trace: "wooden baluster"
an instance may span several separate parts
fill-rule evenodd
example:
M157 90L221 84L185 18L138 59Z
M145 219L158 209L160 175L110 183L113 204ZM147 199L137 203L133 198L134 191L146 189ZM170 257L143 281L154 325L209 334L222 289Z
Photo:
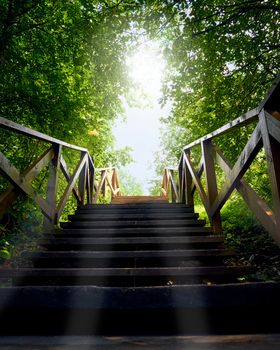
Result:
M167 195L166 182L166 169L164 169L164 171L162 183L161 191L160 195L164 197L168 196Z
M101 189L101 193L105 198L106 194L106 179L105 179L102 185ZM103 176L106 176L107 170L102 170L101 173L101 179L103 179Z
M78 183L78 187L81 200L81 203L83 206L84 202L85 196L86 180L88 164L88 161L86 161L83 167L79 177ZM81 156L80 159L82 160L86 154L86 152L81 152Z
M270 115L266 115L266 111L262 110L259 116L261 123L261 128L263 143L266 155L267 162L271 188L273 207L274 212L276 221L276 225L279 230L280 224L280 144L275 138L271 136L268 126L269 120L274 121ZM275 129L280 126L277 122L274 127Z
M88 155L87 160L88 158L87 163L86 180L86 203L89 204L91 203L91 195L90 197L91 189L90 174L89 157Z
M94 168L89 167L89 181L90 185L89 196L90 198L89 203L91 204L93 203L94 189L95 173L95 172Z
M201 141L202 154L204 163L205 176L206 178L206 183L208 195L209 209L210 209L212 205L215 201L217 197L218 193L217 185L217 181L214 161L212 149L213 148L211 140ZM214 231L214 233L222 233L222 228L220 212L219 210L215 215L209 218Z
M186 197L187 205L193 207L194 205L194 199L192 193L192 177L190 172L187 166L185 164L185 173L184 175L185 179ZM187 150L183 152L185 152L187 158L188 156L189 160L191 156L189 150Z
M183 157L181 157L181 158L178 169L179 187L179 202L185 204L186 202L186 191L185 174L185 165L183 161Z
M50 209L52 214L52 218L51 220L46 217L45 216L44 223L44 228L47 230L52 230L54 225L57 225L58 223L57 215L56 210L56 201L57 195L58 183L60 164L60 159L62 150L62 146L57 144L53 144L54 155L50 163L49 164L49 170L50 174L46 192L46 202Z
M115 197L115 193L114 193L116 189L116 177L115 168L113 168L113 170L111 180L111 184L113 189L111 198L113 199Z
M176 195L175 190L173 186L173 181L170 181L171 195L171 199L172 203L176 203ZM169 170L170 174L170 178L173 179L174 179L174 172L173 170Z

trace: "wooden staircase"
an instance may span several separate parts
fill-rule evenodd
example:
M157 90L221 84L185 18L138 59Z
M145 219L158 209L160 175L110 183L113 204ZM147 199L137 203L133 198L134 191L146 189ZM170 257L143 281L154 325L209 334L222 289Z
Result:
M272 308L267 308L275 299L278 292L273 284L261 283L239 283L239 279L254 272L253 266L231 266L226 262L235 256L235 251L225 249L222 235L214 235L211 229L204 226L206 222L198 219L192 208L182 204L170 204L157 198L125 198L109 205L87 205L79 207L74 215L69 216L69 222L61 224L62 230L45 234L40 242L41 251L29 254L34 266L1 270L0 277L12 279L12 287L0 289L0 333L5 334L91 334L95 333L110 334L222 333L251 331L259 331L256 315L265 305L265 313ZM273 306L279 308L279 302ZM231 316L225 317L229 311ZM268 327L269 322L262 326Z

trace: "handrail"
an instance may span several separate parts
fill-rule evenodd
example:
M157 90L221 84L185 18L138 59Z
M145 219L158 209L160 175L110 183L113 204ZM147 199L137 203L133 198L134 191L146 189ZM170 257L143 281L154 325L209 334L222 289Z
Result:
M280 97L280 82L279 77L268 95L258 107L218 129L184 147L178 166L178 181L173 185L174 177L169 168L165 169L162 188L162 194L167 197L170 190L172 201L194 205L194 194L197 189L215 233L220 233L222 229L220 212L235 188L239 192L250 209L262 225L280 246L280 107L279 103ZM234 128L250 124L257 120L257 125L235 164L231 164L226 158L221 150L214 144L213 139L230 131ZM273 209L256 193L243 177L262 147L265 150L272 196ZM201 158L197 170L193 163L191 149L199 144L201 148ZM225 183L218 192L217 179L215 168L216 163L225 174ZM204 171L206 186L204 189L201 178ZM174 195L175 188L178 188L178 196Z
M0 118L0 127L11 131L17 133L46 142L51 144L49 148L26 168L22 173L10 162L2 152L0 152L0 172L3 177L11 183L6 191L0 195L0 214L4 213L20 194L24 193L34 200L34 201L41 209L45 217L45 226L50 229L55 225L57 225L72 192L79 206L85 203L96 203L98 197L101 192L97 189L104 189L104 183L98 185L95 182L95 174L100 170L95 168L93 160L90 155L89 151L85 148L80 147L49 136L40 132L36 131L1 117ZM49 170L49 177L46 192L46 200L31 186L32 182L47 165ZM80 159L73 173L71 175L63 156L63 150L65 147L80 152ZM113 196L120 195L119 182L116 169L114 169L112 181L109 186ZM60 170L67 182L67 185L61 197L57 200L59 184L59 176ZM109 182L109 174L107 169L106 175L103 180Z
M30 137L34 138L54 144L59 145L76 150L83 151L83 152L87 152L89 151L85 148L80 147L72 144L67 143L63 141L52 137L27 127L21 125L2 117L0 117L0 126L2 127L27 136L32 136Z

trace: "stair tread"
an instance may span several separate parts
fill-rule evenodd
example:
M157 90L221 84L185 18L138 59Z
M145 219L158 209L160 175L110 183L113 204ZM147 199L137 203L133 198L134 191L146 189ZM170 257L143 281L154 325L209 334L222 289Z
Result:
M79 209L92 209L99 208L110 209L117 208L115 209L134 208L140 208L138 209L145 208L162 208L160 207L167 208L193 208L193 206L189 206L185 204L178 203L160 202L150 202L148 203L137 203L117 204L112 203L110 204L87 204L83 206L80 206Z
M137 258L139 257L144 258L167 257L186 257L219 256L233 256L237 254L233 250L223 249L193 249L191 250L148 250L126 251L51 251L31 253L30 255L34 258L77 258L81 259L92 258Z
M73 227L117 227L152 227L157 226L174 227L174 225L181 226L188 225L201 226L205 226L205 220L187 219L180 219L182 220L174 219L169 219L163 220L165 219L158 220L154 219L144 220L127 220L121 221L117 220L96 221L92 220L84 221L74 221L63 223L60 225L67 228L72 226Z
M0 277L4 278L38 276L101 276L130 276L128 275L136 276L179 275L196 275L215 274L219 275L230 274L246 274L255 271L254 266L205 266L201 267L159 267L115 268L14 268L0 269Z
M98 214L94 213L94 214L90 213L90 214L79 213L74 215L69 215L69 220L76 220L74 221L85 220L92 221L99 220L103 220L105 219L110 221L119 220L128 220L126 221L133 220L170 220L194 219L198 218L198 214L194 213L148 213L144 214L140 213L129 214L123 213L112 213L102 214L98 213Z
M76 244L97 244L95 245L104 244L146 244L153 243L155 244L168 243L212 243L210 242L223 243L223 236L195 236L181 237L183 236L175 237L124 237L102 238L62 238L57 235L54 239L52 236L47 237L39 242L39 244Z
M174 212L183 213L191 213L195 212L193 207L159 206L160 207L154 206L147 207L149 206L147 206L139 208L138 206L133 206L125 207L120 205L116 206L112 205L108 205L105 207L100 207L100 205L96 205L93 207L78 207L76 211L76 213L102 213L106 214L115 213L123 213L121 212L130 213L170 213Z
M77 234L81 233L84 234L88 234L112 235L117 235L128 234L132 235L143 234L155 235L164 234L168 234L172 236L175 236L180 233L185 234L191 233L192 234L197 234L201 233L204 234L208 233L208 234L213 232L212 229L203 226L181 227L165 228L167 227L134 227L102 228L98 227L92 228L76 228L68 226L62 230L55 230L54 233L58 235L69 234Z

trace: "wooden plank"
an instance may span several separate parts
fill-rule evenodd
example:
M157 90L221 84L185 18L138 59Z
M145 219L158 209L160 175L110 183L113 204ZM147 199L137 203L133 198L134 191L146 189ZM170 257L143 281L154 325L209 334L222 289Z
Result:
M31 183L43 168L49 163L53 156L53 149L52 147L47 150L38 158L34 161L31 164L28 168L23 171L22 176L25 176L26 181L30 183ZM14 201L15 201L19 194L23 193L19 188L11 185L0 197L0 215L4 213Z
M19 188L25 193L32 199L34 200L36 204L40 207L46 217L47 216L50 220L52 217L52 210L46 202L33 188L30 183L27 182L24 176L22 176L19 172L10 162L3 154L4 153L0 152L0 171L3 176L11 183Z
M49 218L45 219L44 225L45 229L51 229L50 224L52 225L56 225L57 224L57 220L55 211L57 198L57 194L59 175L60 163L60 159L62 150L62 146L60 145L54 144L53 147L54 152L54 156L50 163L49 164L49 169L50 175L46 191L46 202L51 209L52 211L52 216L51 221L50 223L48 219Z
M100 191L103 196L105 197L106 195L106 179L108 175L108 171L106 170L105 170L101 172L103 174L104 172L105 176L104 181L102 183Z
M234 166L219 194L212 206L210 213L211 216L214 216L223 206L231 194L240 178L244 175L259 151L262 145L261 140L261 126L259 122L255 129Z
M249 185L243 178L237 185L237 189L240 193L247 204L258 220L264 228L279 245L280 245L279 227L276 222L274 214L269 206L265 202L262 198L257 195L257 194Z
M60 167L62 172L68 183L70 182L71 175L70 174L66 163L62 155L61 154L60 163ZM74 186L72 191L78 203L81 203L81 200L80 195L76 187L77 186Z
M198 170L197 173L197 177L200 179L203 173L204 169L204 164L203 157L201 157L199 164ZM194 195L196 188L195 184L192 184L191 192L193 196Z
M200 196L207 213L209 212L209 205L207 196L199 178L198 177L193 167L190 159L185 155L184 154L184 159L192 178L195 184Z
M277 225L280 227L280 145L274 138L270 136L269 131L266 120L270 118L263 109L259 116L260 120L263 143L266 155L267 162L271 188L272 196L273 207ZM279 234L280 236L280 229Z
M270 235L275 239L278 244L280 243L279 238L278 229L276 223L275 217L273 212L263 199L257 195L257 194L244 179L240 179L236 184L236 188L242 196L246 203L257 219ZM215 146L216 159L218 163L224 172L228 173L232 170L232 166L228 160L224 156L217 146Z
M83 167L87 159L87 155L85 154L83 158L81 159L74 172L69 181L68 185L65 190L63 195L56 209L57 220L59 219L67 202L69 196L72 191Z
M30 166L25 170L24 170L22 174L25 178L27 182L32 182L42 170L42 169L48 165L54 156L54 152L53 147L51 147L43 153L39 158L32 162Z
M86 161L80 173L78 181L78 187L81 200L81 204L83 205L84 204L86 185L86 180L88 164L88 157L86 152L81 152L80 160L81 158L81 160L85 157L86 157Z
M279 143L280 143L280 121L275 118L265 111L266 122L268 131L271 136Z
M195 146L200 144L202 142L213 138L221 135L236 127L240 127L252 122L257 119L260 109L256 108L252 110L241 116L230 122L218 129L195 141L184 147L185 151Z
M279 101L279 93L280 79L280 75L278 75L278 76L274 81L271 88L268 93L265 97L263 101L261 103L259 107L259 111L260 111L264 108L268 110L269 110L274 107L274 102Z
M23 126L7 119L2 117L0 117L0 126L6 129L25 135L44 141L54 144L59 145L76 150L81 151L88 152L87 149L70 144L42 133L29 128Z
M91 204L92 203L91 188L91 183L90 178L91 174L89 164L89 162L87 162L88 167L87 165L86 178L86 202L87 204Z
M185 174L184 172L186 187L186 201L187 205L192 206L194 206L194 200L192 190L192 176L185 161L185 157L187 157L189 160L191 155L190 152L191 151L183 151L183 159L185 166Z
M176 182L175 183L174 174L174 170L169 170L170 176L171 190L172 202L179 202L179 195Z
M108 174L107 173L106 180L108 185L110 189L112 194L114 195L115 194L115 190L113 186L112 181L112 176L111 178L111 179L110 179Z
M95 187L94 183L95 177L95 169L91 167L90 163L90 159L89 161L89 175L90 189L89 193L90 199L88 202L89 204L93 204L93 195Z
M179 203L186 203L186 188L185 175L184 177L185 171L185 166L186 166L184 162L182 157L181 157L178 168L179 187Z
M216 176L214 160L212 154L212 144L211 140L206 140L201 143L203 162L204 160L204 169L205 173L208 196L209 207L211 208L216 199L218 195L218 192ZM215 233L222 233L222 228L220 212L218 210L213 216L209 217L212 226Z
M97 203L96 202L100 193L102 187L105 182L106 178L106 171L103 171L101 177L101 179L97 187L93 202L93 203Z

